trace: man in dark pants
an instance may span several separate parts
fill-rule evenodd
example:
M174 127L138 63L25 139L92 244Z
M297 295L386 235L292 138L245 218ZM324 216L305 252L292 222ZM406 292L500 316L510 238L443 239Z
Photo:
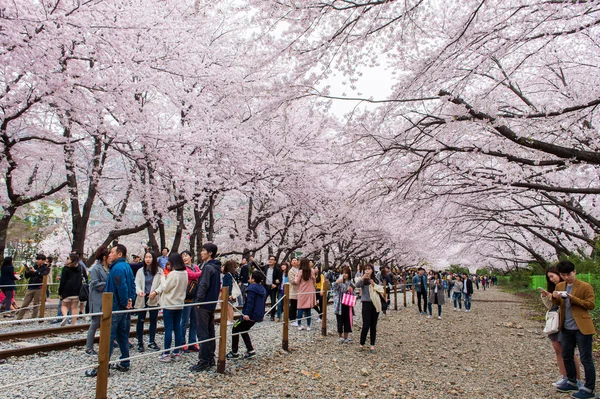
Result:
M428 288L427 283L427 279L425 275L425 269L421 267L418 270L418 274L413 277L413 288L417 295L417 300L419 312L422 315L426 315L427 298ZM420 303L423 299L423 305Z
M268 260L269 264L264 273L265 275L265 288L267 293L267 297L270 298L271 303L269 304L272 308L269 314L270 316L270 320L273 321L275 316L276 308L274 305L277 299L277 292L279 288L281 281L281 272L279 268L276 264L276 260L275 256L271 255Z
M189 370L198 372L207 371L216 364L214 359L216 346L215 342L214 315L216 303L209 303L195 306L198 338L200 342L211 339L211 341L200 343L199 362ZM212 243L207 243L202 246L201 258L204 263L196 292L195 303L219 301L220 284L221 262L215 258L217 254L218 249L216 245Z
M132 309L134 301L136 297L134 276L129 265L126 261L127 249L123 244L118 244L110 250L108 257L110 264L105 288L105 292L113 292L113 298L112 311L118 311ZM128 340L131 323L130 317L130 313L121 313L119 314L113 314L111 326L111 342L109 360L112 355L116 341L119 347L121 354L121 359L125 359L129 358L129 344ZM130 365L130 360L124 360L117 364L111 364L110 368L121 372L125 372L129 371ZM86 377L97 377L97 368L85 372Z

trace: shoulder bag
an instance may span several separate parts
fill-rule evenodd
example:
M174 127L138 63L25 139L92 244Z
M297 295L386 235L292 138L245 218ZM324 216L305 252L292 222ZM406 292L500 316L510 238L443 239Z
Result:
M546 323L543 332L549 335L557 333L559 330L559 313L556 311L551 310L546 312Z

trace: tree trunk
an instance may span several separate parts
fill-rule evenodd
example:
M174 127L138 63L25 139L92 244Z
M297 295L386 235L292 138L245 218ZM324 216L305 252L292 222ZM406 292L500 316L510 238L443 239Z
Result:
M181 241L183 231L185 227L184 220L184 211L183 207L177 209L177 214L176 218L178 222L178 223L173 241L171 248L171 251L175 252L179 252L179 248Z

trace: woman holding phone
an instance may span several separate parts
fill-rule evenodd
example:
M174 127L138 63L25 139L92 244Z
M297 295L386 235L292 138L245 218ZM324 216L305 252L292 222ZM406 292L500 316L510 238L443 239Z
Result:
M539 286L538 289L541 293L541 299L548 310L553 310L558 311L558 307L555 307L552 302L552 294L555 290L556 286L559 282L563 281L556 267L550 267L546 272L547 288L546 290ZM566 371L562 355L562 349L560 331L556 333L548 335L555 353L560 374L560 378L551 385L557 386L567 382ZM576 376L579 386L580 376L580 363L579 358L576 354L575 358L576 372Z

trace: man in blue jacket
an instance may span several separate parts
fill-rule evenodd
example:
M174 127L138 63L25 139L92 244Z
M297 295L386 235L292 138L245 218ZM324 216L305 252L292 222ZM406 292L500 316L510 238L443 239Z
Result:
M198 372L207 371L216 364L214 359L216 346L215 342L214 315L216 303L195 305L198 339L201 341L212 339L211 341L200 343L199 362L193 366L189 370ZM215 258L217 254L218 249L216 245L212 243L207 243L202 246L201 258L204 263L202 267L202 273L199 279L195 300L196 303L209 302L215 302L219 300L219 296L221 285L221 262ZM226 303L221 306L227 306Z
M240 332L248 353L244 355L244 359L252 358L256 356L248 331L254 324L263 320L265 314L265 310L267 291L261 284L263 279L262 273L258 271L254 271L250 280L251 283L246 291L247 298L242 311L243 316L234 326L232 330L232 351L226 355L228 359L232 359L239 358L238 351Z
M417 297L418 308L421 315L426 315L427 298L428 290L427 279L425 275L425 268L420 267L417 274L413 278L412 282L414 293L416 291ZM423 305L422 307L421 301L423 301Z
M108 275L105 288L105 292L113 292L113 298L112 308L113 312L132 308L136 296L134 276L130 267L126 260L127 250L123 244L118 244L109 251L108 260L110 263ZM112 355L115 339L119 347L121 354L121 359L129 358L129 344L128 340L131 322L129 313L124 314L113 314L112 318L111 333L111 345L109 359ZM128 372L130 365L129 359L113 365L109 368L123 372ZM97 376L97 369L86 371L86 376L93 377Z

